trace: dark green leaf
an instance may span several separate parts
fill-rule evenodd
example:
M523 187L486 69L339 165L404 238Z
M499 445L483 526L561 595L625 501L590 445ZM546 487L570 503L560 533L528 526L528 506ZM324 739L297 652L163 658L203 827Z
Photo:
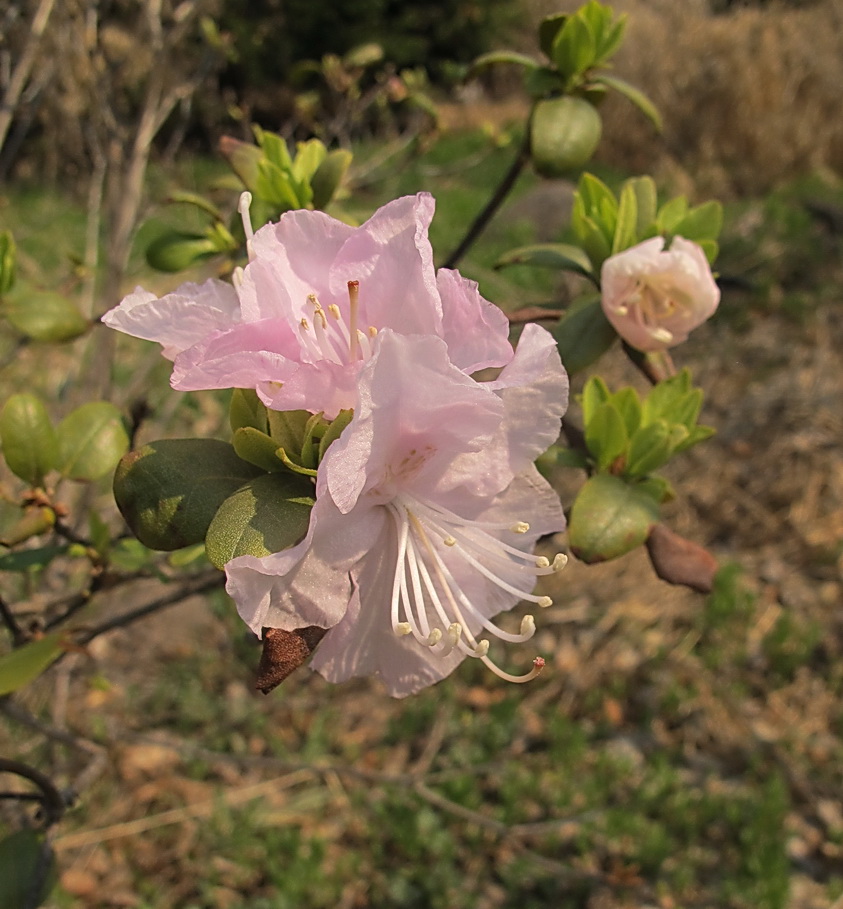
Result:
M581 489L571 509L568 533L572 552L581 560L590 563L605 561L622 555L645 542L652 527L659 519L658 503L646 492L628 484L618 477L607 474L597 474L589 479Z
M146 247L145 254L147 263L154 269L169 273L179 272L188 268L197 262L214 255L219 251L213 239L203 234L195 234L176 231L167 231L156 238Z
M131 452L122 459L115 474L114 491L117 504L129 526L141 542L152 549L170 551L203 541L210 523L223 501L245 483L262 473L259 469L239 458L230 444L208 439L182 439L153 442L136 451Z
M263 432L267 431L268 426L267 409L253 389L233 389L229 412L229 420L232 432L236 432L239 428L251 427Z
M249 482L226 499L219 508L208 529L206 541L206 549L209 560L220 569L230 560L241 555L265 556L293 546L306 535L313 503L313 485L308 479L285 473L279 474L266 474Z
M608 349L615 340L617 335L605 316L599 299L591 301L572 309L564 315L551 331L556 341L562 362L569 374L573 374L591 365Z
M62 475L71 479L85 481L95 480L111 472L129 447L129 439L120 411L113 405L107 402L88 402L70 413L57 427L59 453L57 466Z
M52 544L47 546L6 553L0 557L0 571L26 571L32 569L44 569L54 558L67 552L69 548L67 544Z
M5 909L34 909L43 903L55 883L56 878L55 859L52 848L43 835L32 829L24 829L12 833L0 841L0 905Z
M512 51L495 51L478 56L471 64L467 74L468 77L475 76L490 66L501 64L515 64L531 69L537 68L540 64L534 57Z
M21 479L33 486L42 485L45 474L56 467L58 460L58 441L45 406L38 396L30 394L18 394L10 397L0 412L0 436L6 461L11 471Z
M351 163L353 156L351 151L344 149L337 149L329 152L311 178L312 202L314 209L321 210L325 209L334 197Z
M554 41L568 18L567 14L562 13L558 13L547 17L540 23L538 31L539 45L548 58L552 57Z

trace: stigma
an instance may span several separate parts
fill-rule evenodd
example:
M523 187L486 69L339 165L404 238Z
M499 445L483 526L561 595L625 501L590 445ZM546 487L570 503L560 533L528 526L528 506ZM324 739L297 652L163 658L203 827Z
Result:
M486 617L464 588L466 578L474 575L516 599L532 603L543 609L553 604L549 597L532 593L539 576L555 574L565 566L568 558L560 552L552 560L523 550L505 541L510 533L515 539L529 530L529 525L522 521L502 523L465 520L444 507L402 493L387 505L396 525L398 542L392 590L390 619L393 632L399 636L412 636L418 644L443 658L458 650L466 656L480 659L494 674L507 681L522 683L535 678L546 665L541 657L536 658L530 671L522 675L513 675L500 668L488 655L491 636L509 643L524 643L534 636L536 625L532 615L523 616L518 632L505 631Z

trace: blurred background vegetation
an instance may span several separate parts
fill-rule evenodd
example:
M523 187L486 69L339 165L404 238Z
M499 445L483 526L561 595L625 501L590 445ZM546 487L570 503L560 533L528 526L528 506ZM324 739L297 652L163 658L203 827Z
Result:
M642 552L603 566L569 565L536 641L549 660L545 676L526 690L503 687L470 667L411 701L387 701L369 679L336 688L302 670L269 699L250 690L258 651L223 596L189 599L171 611L100 637L20 693L2 719L0 746L83 792L54 837L61 875L50 908L209 909L480 909L542 907L557 909L839 909L843 904L843 712L841 399L843 395L843 186L843 8L838 1L617 0L631 22L615 71L650 94L665 119L661 136L629 104L609 97L595 169L613 186L630 174L653 173L662 192L727 200L720 269L725 302L680 352L707 393L706 414L719 436L671 474L682 498L670 506L673 526L710 547L727 566L709 599L656 582ZM0 9L0 90L8 96L39 11L50 10L32 65L12 108L0 110L0 227L15 231L22 274L87 300L85 312L102 313L138 280L157 292L171 290L176 279L149 272L142 249L164 227L200 228L194 208L163 204L176 186L232 202L215 149L222 134L250 140L252 122L296 140L316 135L355 151L345 210L361 219L390 197L430 189L439 201L431 236L439 261L451 250L511 161L528 105L517 74L499 70L467 84L461 78L476 53L504 46L534 53L536 24L547 14L577 8L573 0L363 0L348 2L184 0L28 0ZM547 271L492 268L497 256L516 245L560 238L567 224L573 185L524 173L508 205L460 267L505 309L571 297L572 287ZM226 432L225 395L174 395L158 350L121 337L110 397L126 411L141 398L150 413L140 438ZM62 409L84 400L105 343L98 336L58 349L22 343L4 328L0 338L3 395L31 386ZM22 603L36 586L34 575L3 574L1 585ZM637 381L625 366L600 366L611 385ZM115 604L105 596L84 617L100 621ZM57 583L75 583L72 563ZM90 496L111 501L106 483Z

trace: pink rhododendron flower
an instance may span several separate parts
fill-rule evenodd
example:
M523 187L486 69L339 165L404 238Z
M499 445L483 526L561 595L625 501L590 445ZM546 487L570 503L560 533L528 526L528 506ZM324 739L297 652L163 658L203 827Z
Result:
M362 227L353 228L318 211L292 211L260 229L248 240L250 263L235 276L235 287L219 281L186 285L159 299L139 288L103 317L104 324L136 336L158 341L175 364L170 384L181 390L240 387L255 388L266 405L279 410L305 409L332 418L342 409L354 406L358 375L371 354L373 341L380 330L439 336L447 342L450 361L465 373L505 365L512 357L506 315L479 295L476 283L461 277L456 271L435 270L427 231L434 212L434 199L423 193L383 205Z
M393 696L405 696L448 675L465 656L479 658L503 678L521 682L535 676L544 663L539 658L526 676L512 676L498 668L488 655L489 635L511 642L527 641L536 629L532 616L526 616L517 631L502 630L490 618L524 600L546 607L551 600L531 593L537 577L559 570L566 560L560 554L553 562L532 552L539 536L564 529L565 521L558 497L532 463L557 437L569 387L552 337L537 325L527 325L515 354L494 382L478 383L451 362L447 341L435 336L406 336L388 328L380 330L358 378L352 422L326 452L316 478L316 500L306 537L294 547L262 558L242 555L227 564L227 588L244 620L259 636L266 627L291 631L312 626L328 629L310 664L333 683L363 675L379 676Z
M662 350L685 341L689 333L712 315L719 304L720 294L704 252L698 244L677 236L673 240L669 249L664 250L664 237L654 237L608 258L603 264L601 273L602 305L606 316L621 337L633 347L645 352Z

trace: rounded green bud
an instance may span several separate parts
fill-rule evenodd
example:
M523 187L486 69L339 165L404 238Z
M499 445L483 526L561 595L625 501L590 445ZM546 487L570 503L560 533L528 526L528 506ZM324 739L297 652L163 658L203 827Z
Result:
M601 118L594 106L583 98L570 96L539 100L534 106L531 119L530 147L533 164L539 174L546 177L562 177L583 166L592 156L600 140L602 129Z

